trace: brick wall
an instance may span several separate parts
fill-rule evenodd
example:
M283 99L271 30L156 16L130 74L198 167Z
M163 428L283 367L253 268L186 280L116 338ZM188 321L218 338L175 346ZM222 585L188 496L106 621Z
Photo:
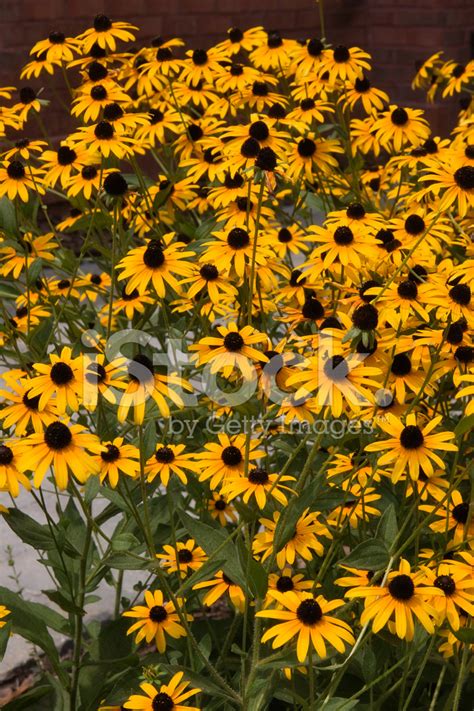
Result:
M316 0L101 0L0 0L0 85L19 83L18 71L26 61L29 49L37 39L46 37L53 28L75 35L89 26L94 15L102 11L117 20L126 20L142 28L137 38L141 41L158 35L183 37L192 47L206 46L220 39L228 27L236 25L244 28L257 25L280 30L294 37L320 36L321 31ZM410 85L416 60L425 58L438 49L444 50L446 57L466 62L472 53L474 18L471 0L325 0L326 36L330 42L361 46L372 54L375 68L373 78L377 85L386 90L393 101L427 108L435 130L446 130L455 115L456 101L438 107L424 107L422 96L411 92ZM51 130L59 129L61 118L51 115ZM48 98L52 98L52 91L48 89Z

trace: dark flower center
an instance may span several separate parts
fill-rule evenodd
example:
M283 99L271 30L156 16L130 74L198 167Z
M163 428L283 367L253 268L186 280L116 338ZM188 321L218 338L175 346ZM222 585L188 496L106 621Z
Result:
M458 304L463 306L467 306L470 302L471 298L471 291L470 287L466 284L457 284L451 288L449 292L450 297Z
M173 57L173 53L170 47L161 47L157 50L156 55L156 59L161 62L168 61L170 61Z
M324 365L323 369L326 376L330 380L335 382L342 381L349 375L350 370L347 362L343 356L339 355L335 355L328 359Z
M355 90L359 93L364 93L368 91L370 89L371 85L370 81L366 78L364 77L362 78L357 78L355 82Z
M392 597L398 600L406 601L411 599L415 593L415 587L413 582L409 575L401 574L395 576L388 585L388 589Z
M243 197L238 197L235 203L239 211L244 212L251 211L253 207L253 202L248 200L248 199L249 198L241 196Z
M240 150L242 156L246 158L256 158L260 150L260 145L258 141L253 138L247 138L243 143Z
M301 313L302 313L303 317L314 321L320 319L324 317L324 308L320 301L316 298L312 296L308 296L305 300ZM301 285L302 281L298 284Z
M94 29L98 32L105 32L111 29L112 23L110 19L104 14L97 14L93 21Z
M242 461L242 452L236 447L232 445L226 447L222 450L221 457L222 461L228 466L235 466L239 465Z
M20 149L28 147L30 143L30 141L28 138L24 138L15 142L15 147Z
M371 355L376 352L378 345L377 339L373 339L372 345L364 345L363 341L359 341L356 346L356 353L362 354Z
M280 592L284 592L291 591L295 588L291 577L282 575L278 579L276 583L276 589Z
M402 431L400 435L400 443L404 449L412 450L420 448L424 442L424 438L423 434L421 430L418 426L414 425L407 425Z
M236 27L234 27L229 29L227 33L230 41L233 43L237 43L241 42L244 37L244 35L241 29Z
M33 102L36 98L36 91L31 87L27 86L21 88L19 92L20 100L25 106Z
M375 298L375 294L370 295L366 293L369 289L380 286L379 282L373 280L369 280L364 282L359 289L359 295L362 300L367 303L371 302Z
M151 269L156 269L160 267L164 264L165 260L165 256L161 246L161 243L157 240L151 240L148 244L146 249L143 255L143 261L145 265Z
M120 105L115 102L107 104L104 108L103 113L104 118L108 121L115 121L123 117L124 113Z
M441 575L436 578L434 582L434 586L442 590L447 596L451 596L455 591L456 587L455 583L453 579L450 575Z
M452 515L456 522L464 525L467 521L469 512L469 505L466 501L462 503L457 505L452 509Z
M206 50L201 49L197 49L193 51L192 58L193 63L197 66L202 66L206 64L208 60L208 55L206 51Z
M314 599L308 598L301 602L296 611L297 618L304 626L313 626L322 619L323 613L319 603Z
M204 134L203 130L199 125L195 124L191 124L187 129L190 136L193 141L197 141L197 140L201 139Z
M240 350L244 345L244 341L242 337L239 333L235 332L230 332L225 336L224 341L224 345L227 350L232 352L236 352Z
M467 145L464 152L466 157L470 159L474 159L474 144L470 144L472 145Z
M343 246L351 244L354 240L354 236L352 231L349 227L345 226L340 226L335 230L333 238L337 245Z
M404 353L402 354L396 354L393 359L391 367L391 371L394 375L399 377L403 377L407 375L411 372L412 366L410 358Z
M237 250L246 248L250 242L250 238L248 232L242 228L234 228L229 231L227 238L227 244L233 249Z
M60 361L55 363L52 367L50 373L50 377L53 382L57 385L65 385L71 381L74 377L73 371L69 365L65 363Z
M244 73L243 66L240 64L236 63L232 63L230 69L230 74L233 76L240 76Z
M283 40L279 31L275 30L267 32L268 36L267 43L269 48L277 48L283 45Z
M71 284L70 280L66 279L63 279L58 282L57 286L59 290L64 290L69 289L69 288Z
M452 345L456 345L462 342L463 338L463 330L461 325L457 322L450 325L447 332L446 339L448 343Z
M47 427L44 434L44 440L48 447L51 449L59 451L69 446L72 440L72 435L68 427L64 424L58 421L50 424Z
M411 281L422 283L425 279L428 273L424 267L420 265L416 265L411 268L407 278Z
M103 461L108 462L113 462L120 458L120 451L118 447L110 443L105 445L106 449L101 452L101 457Z
M153 606L149 611L149 617L153 622L158 623L164 622L168 618L168 614L164 606L158 605L160 606Z
M288 229L284 227L279 230L278 235L278 241L282 243L288 243L292 241L292 235L289 229Z
M424 142L423 147L428 154L434 154L438 152L438 146L436 142L432 139L428 139Z
M76 160L77 156L75 150L67 146L60 146L57 152L57 159L59 164L63 166L70 165Z
M159 692L153 699L152 704L152 711L172 711L175 707L173 700L167 693L163 692Z
M38 410L39 405L40 395L35 396L30 398L26 392L23 396L22 401L25 406L26 407L31 410L36 411Z
M85 166L81 171L81 175L83 179L88 180L93 180L97 177L98 173L97 169L93 166Z
M465 66L460 64L458 64L453 68L452 72L452 76L455 78L459 78L464 74L465 70Z
M108 71L106 67L99 62L93 61L89 66L88 71L88 75L91 81L99 81L104 79L108 76Z
M224 573L223 572L222 577L223 581L228 585L234 585L235 583Z
M362 331L369 331L375 329L378 323L378 311L372 304L368 303L358 307L352 315L352 321L355 327Z
M337 318L333 316L328 316L330 317L325 318L323 322L320 325L320 330L328 329L333 328L337 329L341 329L343 328L341 323L340 322Z
M474 361L474 348L470 346L459 346L456 350L454 354L455 359L459 362L464 363L462 364L467 364Z
M20 319L25 317L28 313L28 308L25 306L17 308L15 313L16 317Z
M271 172L275 170L277 163L277 158L275 152L269 147L265 147L258 151L255 164L257 168L259 168L262 170Z
M95 384L102 382L106 376L106 371L103 365L98 363L91 363L88 368L88 370L85 375L85 378L88 383Z
M259 141L265 141L269 136L269 130L266 124L262 121L256 121L250 125L249 131L249 135Z
M239 173L235 173L233 176L231 173L227 172L224 180L224 184L227 189L237 189L241 187L244 183L244 177Z
M277 119L281 119L285 118L286 114L286 112L285 107L278 103L274 103L270 108L268 112L268 116L271 118Z
M218 269L214 265L210 264L206 264L201 267L200 272L201 277L208 281L213 281L217 279L219 275Z
M169 464L174 461L175 457L174 453L171 447L163 446L156 450L155 454L155 458L157 462L164 464Z
M324 46L320 39L316 38L313 38L307 41L307 50L310 55L314 57L320 56L324 48Z
M403 108L399 107L392 111L391 116L391 120L394 125L399 126L405 126L409 119L407 111Z
M366 213L364 207L359 203L351 203L346 210L346 214L348 218L358 220L363 219Z
M101 85L96 85L91 89L90 96L95 100L99 101L103 101L107 96L107 92L105 88Z
M413 214L408 217L405 221L405 229L409 234L413 235L417 235L422 233L425 229L425 223L423 219L419 215Z
M268 95L269 91L269 89L267 83L263 81L255 81L253 84L252 88L252 92L254 96L258 96L263 97Z
M267 471L263 468L258 467L251 470L248 474L248 479L252 484L263 485L267 484L269 480L269 476Z
M336 63L342 63L347 62L350 58L350 53L347 47L342 45L338 45L333 51L333 58Z
M154 125L162 121L164 117L164 114L158 109L151 109L149 112L149 121L151 125Z
M131 380L137 382L149 382L153 380L154 372L154 368L152 360L143 354L138 354L133 358L132 358L128 367L128 373Z
M11 161L7 167L7 174L10 179L17 180L22 180L25 176L25 169L23 165L20 161Z
M179 562L186 563L190 563L193 559L193 552L188 549L184 548L179 550L177 555Z
M4 465L3 466L7 465L11 463L13 459L13 452L10 447L9 447L5 445L0 445L0 465Z
M313 109L316 105L314 100L310 98L305 98L307 99L303 99L300 103L300 107L303 111L307 111Z
M49 35L49 41L53 44L63 44L65 41L65 36L62 32L56 31L52 31Z
M302 273L300 270L296 269L292 271L289 281L290 286L294 287L303 286L303 285L306 281L306 277L302 277Z
M410 300L412 299L416 299L418 294L418 289L415 281L409 280L400 283L397 288L397 293L401 298Z
M223 511L226 509L227 505L225 501L222 498L215 501L214 505L215 509L219 511Z
M303 158L308 158L314 155L316 151L316 144L311 138L305 138L298 142L297 150L299 155Z
M124 195L127 191L128 187L127 182L120 172L115 172L108 174L104 181L104 189L107 194L113 197L119 197Z
M95 137L101 140L110 140L113 138L115 131L113 125L107 121L100 121L96 126L94 130Z
M378 177L374 177L376 178L372 178L369 182L369 186L372 190L376 192L379 190L380 186L380 178Z

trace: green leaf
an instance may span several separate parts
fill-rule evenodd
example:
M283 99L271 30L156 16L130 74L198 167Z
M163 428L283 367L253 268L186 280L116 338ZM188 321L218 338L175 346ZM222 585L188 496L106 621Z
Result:
M375 571L386 567L390 558L386 545L381 540L373 539L364 542L360 544L347 556L340 561L343 565L362 569Z
M299 496L291 499L285 511L281 514L275 530L274 546L277 553L283 548L283 546L294 536L296 523L302 514L304 510L308 508L313 502L316 495L313 488L309 487Z
M239 584L244 590L248 589L245 575L239 562L239 557L235 546L229 538L228 534L219 529L216 529L193 518L180 509L179 515L187 532L201 546L208 556L212 556L218 551L218 557L226 561L224 562L223 569L230 579Z
M142 570L146 569L150 562L144 558L138 558L127 553L123 552L121 553L114 553L108 556L104 561L109 567L120 570Z
M253 558L251 551L249 552L242 538L237 540L237 546L241 567L245 574L249 589L254 597L261 599L265 597L268 587L268 574L262 564Z
M395 540L398 533L398 524L394 505L390 504L383 514L379 522L376 533L376 539L383 540L389 548Z
M11 235L17 233L16 219L15 214L15 208L13 202L5 197L0 198L0 226L6 233Z
M98 494L100 490L100 480L98 476L90 476L87 481L85 486L84 499L85 503L89 504L95 499Z
M452 633L454 634L457 639L466 644L474 644L474 627L465 627L458 630L454 630L451 628Z
M148 422L144 429L143 434L143 444L144 458L148 459L154 454L156 446L157 438L156 429L156 425L155 420L151 420L153 421Z
M48 527L40 524L31 517L15 508L10 508L3 518L6 523L23 542L40 550L52 550L56 548L54 540Z
M140 544L139 540L131 533L123 532L113 536L112 542L112 546L113 550L118 551L129 551L139 546Z
M455 427L454 431L456 438L459 438L467 432L474 430L474 414L473 414L461 419L459 423Z
M68 613L84 615L84 611L76 606L68 597L59 590L43 590L42 592L53 602L59 606L63 610Z
M353 708L359 703L357 699L346 699L338 697L332 697L324 707L325 711L348 711Z
M12 631L40 648L47 656L55 672L64 682L67 678L64 671L61 666L58 653L53 640L49 633L40 611L46 606L31 603L25 600L20 595L0 586L0 598L2 602L11 612L11 616L9 620L12 626Z
M7 622L0 630L0 661L2 661L6 651L8 643L11 633L12 626L11 622Z
M0 283L0 297L6 299L15 299L18 297L19 293L18 289L9 284L4 283Z

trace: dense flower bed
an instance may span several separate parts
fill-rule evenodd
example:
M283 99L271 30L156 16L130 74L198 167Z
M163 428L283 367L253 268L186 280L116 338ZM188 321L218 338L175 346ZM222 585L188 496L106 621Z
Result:
M98 14L92 27L74 39L55 31L34 46L20 77L46 83L55 72L64 77L74 128L58 142L48 137L48 100L29 85L1 89L0 125L4 146L0 171L1 408L0 489L4 492L3 523L35 550L51 575L50 604L31 603L21 595L22 561L16 561L16 583L0 589L0 652L5 652L11 633L25 637L46 654L45 672L23 699L32 708L167 711L174 709L459 709L467 702L472 661L474 594L471 508L474 365L474 253L471 229L474 204L474 61L464 67L435 54L418 69L413 88L427 90L429 99L461 93L462 109L450 138L433 137L422 110L396 105L370 82L371 59L367 52L313 38L300 42L262 28L230 29L223 41L209 49L186 50L179 38L157 38L147 47L129 49L137 28ZM108 600L109 618L101 623L86 614L99 595ZM72 659L59 658L51 634L72 637ZM20 488L38 504L37 518L22 512Z

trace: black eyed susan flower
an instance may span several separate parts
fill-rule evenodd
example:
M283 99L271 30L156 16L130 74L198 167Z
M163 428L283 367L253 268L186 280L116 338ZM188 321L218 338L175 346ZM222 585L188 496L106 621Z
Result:
M14 200L17 196L23 202L28 202L31 193L35 192L43 195L45 191L43 184L43 174L41 170L32 166L27 166L17 159L9 162L4 162L0 168L0 197L7 196L9 200Z
M221 493L212 492L212 498L209 499L207 506L209 512L212 518L218 520L221 526L225 526L229 523L237 523L237 514L235 509Z
M345 481L341 487L346 491L345 499L343 503L331 511L327 519L328 523L337 527L341 525L344 521L348 520L351 527L357 528L361 521L370 521L372 517L377 517L381 515L380 510L373 506L373 502L380 500L381 496L377 492L374 487L366 486L362 487L359 483L355 483L349 486Z
M239 54L242 50L245 52L249 52L263 42L266 38L266 34L262 27L259 26L243 30L238 27L232 27L227 30L227 36L225 40L218 44L216 48L231 56L235 54Z
M348 88L344 95L340 100L346 103L352 109L360 102L368 115L378 111L382 111L385 105L388 104L389 98L387 94L381 90L373 87L369 79L363 75L356 78L352 86Z
M268 589L265 601L265 606L275 603L275 592L280 594L292 591L299 595L303 592L312 589L314 582L304 579L304 574L294 572L290 567L286 567L277 573L270 573L268 580ZM282 606L277 603L279 608Z
M33 480L35 488L39 488L47 472L51 467L53 471L56 483L59 489L63 490L67 488L70 473L82 484L86 482L90 475L98 473L99 468L96 461L89 452L97 453L101 448L98 437L79 424L71 424L57 420L48 425L43 432L32 434L17 442L18 465L22 471L31 471L34 475Z
M421 570L425 573L427 585L438 588L440 594L430 597L430 605L437 611L437 624L441 625L446 619L453 630L460 630L460 611L472 616L474 612L474 581L468 565L466 570L464 565L457 560L441 562L435 569L422 565Z
M279 483L282 482L295 481L295 477L285 475L269 474L265 468L259 466L255 467L250 467L247 476L231 477L227 478L224 483L221 490L222 494L230 501L238 496L242 496L242 501L247 504L253 495L260 509L265 508L267 501L267 495L274 498L278 502L284 506L286 506L288 502L287 496L283 493L283 489L291 493L292 489Z
M362 77L365 70L370 70L370 63L366 60L370 59L370 55L357 47L353 47L349 48L342 45L338 45L332 50L325 52L324 56L318 65L317 70L320 75L328 72L328 81L333 84L338 80L343 81L355 82L356 79Z
M328 529L319 519L319 512L311 512L307 508L296 522L294 534L281 550L276 553L276 561L279 568L284 568L286 564L293 565L298 555L304 560L311 560L313 556L313 551L319 556L323 556L324 548L318 537L332 538L331 534ZM274 512L273 519L259 519L265 530L255 535L253 546L253 550L256 555L261 555L261 561L266 560L274 551L274 534L280 516L280 512Z
M73 134L71 138L78 146L81 149L89 151L91 155L97 154L103 158L114 157L121 159L129 155L134 152L142 152L140 145L134 138L129 136L124 130L115 124L105 120L101 120L97 124L93 124L79 128L77 133Z
M199 477L200 481L210 480L211 489L215 489L222 481L234 476L241 476L245 468L245 459L248 455L248 463L265 456L265 452L256 448L261 444L259 439L251 439L247 455L246 436L241 434L230 437L223 433L218 433L218 442L210 442L205 444L205 450L197 455L197 459L201 471Z
M214 303L219 303L223 297L229 297L234 298L237 294L237 288L230 283L228 276L225 272L220 272L214 264L207 263L199 267L195 267L193 276L182 280L181 285L189 284L190 285L187 289L187 294L189 298L200 298L204 295L209 297Z
M74 58L74 54L79 51L79 42L74 38L65 36L62 32L54 30L49 33L48 38L36 42L30 52L30 55L37 56L45 53L47 62L71 62Z
M212 580L200 582L193 586L193 589L198 590L207 588L211 588L206 594L203 599L204 605L211 606L224 595L228 594L230 600L236 609L243 613L245 605L245 595L241 587L230 579L223 571L218 571Z
M324 173L330 173L338 164L337 159L334 154L338 154L344 152L338 140L334 139L325 139L317 138L314 133L308 133L305 137L299 138L292 144L288 158L288 167L284 172L291 180L296 181L303 177L311 181L315 178L316 168Z
M99 14L94 17L93 27L88 29L76 38L80 44L83 54L89 53L94 45L115 52L117 45L117 40L126 42L134 40L135 36L132 31L139 28L125 22L119 22L113 21L104 14Z
M168 486L170 476L173 474L177 476L183 484L187 484L187 477L184 470L192 471L196 473L201 470L197 462L193 461L193 455L189 453L185 453L185 446L182 444L170 445L158 444L154 453L148 460L145 467L145 473L149 482L151 482L159 475L163 486Z
M54 401L47 403L43 409L39 409L40 395L32 397L29 392L30 388L28 379L19 379L16 374L7 372L2 375L8 390L0 389L0 395L3 399L3 406L0 410L0 417L3 421L3 429L7 431L13 426L16 437L21 437L31 428L36 432L42 432L48 424L57 419L57 412Z
M210 364L211 373L215 373L222 369L227 376L235 369L240 370L244 379L251 379L254 373L253 362L267 362L267 357L253 346L266 341L266 335L249 326L245 326L240 330L235 323L230 323L228 327L224 326L217 326L218 336L211 336L203 338L196 344L189 347L190 351L197 351L195 358L200 365Z
M181 577L185 577L191 571L197 571L207 561L207 556L203 549L197 545L193 539L189 539L185 542L179 541L176 542L176 548L167 544L163 546L164 553L155 555L162 562L162 566L166 569L168 573L178 572Z
M324 269L330 269L334 263L347 267L353 265L357 267L361 267L361 259L375 247L375 240L373 236L365 231L361 226L354 224L352 226L331 224L327 227L311 226L310 233L314 241L321 244L312 251L309 260L303 266L309 267L308 272L311 279L312 274L317 275Z
M102 170L98 167L93 165L85 165L78 173L70 175L69 179L65 179L68 196L75 197L82 195L86 200L90 200L93 193L96 193L100 190L102 182L108 173L108 170Z
M2 154L2 157L7 161L11 161L17 159L21 159L26 161L39 157L34 154L40 154L44 152L44 147L47 143L41 140L31 140L27 138L22 138L15 142L15 145L9 150Z
M266 36L264 41L260 41L258 46L250 53L250 60L253 65L258 68L267 71L272 69L279 70L283 73L286 68L289 64L292 50L297 45L295 40L283 38L281 34L278 30L270 30L265 33Z
M442 95L444 98L460 92L471 83L474 77L474 61L470 61L465 65L451 61L444 64L439 70L442 77L447 79Z
M180 671L173 675L173 676L168 684L162 684L158 689L146 681L139 686L145 695L133 694L128 699L123 705L122 709L134 709L138 711L201 711L196 707L191 707L182 703L202 690L198 688L188 689L189 682L183 680L184 672Z
M40 374L30 379L28 397L34 397L39 396L39 409L43 410L52 398L59 414L65 413L67 409L76 412L79 408L79 397L82 387L82 374L83 370L81 355L73 359L71 348L65 346L61 351L60 355L50 354L50 364L34 363L34 369Z
M15 443L11 443L7 441L0 444L0 491L7 492L15 499L20 493L20 485L28 491L32 488L29 480L22 471L18 470Z
M474 548L474 519L470 514L470 503L464 499L459 490L455 489L451 493L447 502L444 507L429 505L424 505L420 506L420 510L432 513L438 518L429 524L430 529L438 533L446 534L447 532L452 538L452 545L456 546L467 540L470 548Z
M374 128L377 139L384 148L398 152L408 144L413 146L417 146L428 138L430 131L427 121L423 117L423 111L418 109L405 108L394 105L390 105L386 113L375 121Z
M448 440L454 439L454 432L448 432L431 433L442 420L441 416L435 417L422 428L417 423L417 417L413 412L406 417L406 425L394 415L388 413L385 418L377 421L378 426L392 438L371 443L366 446L365 450L369 452L377 452L389 450L378 459L378 464L383 467L385 465L392 465L392 481L396 482L407 468L412 479L417 480L421 468L427 473L433 473L433 461L440 469L445 469L447 463L437 455L434 450L451 451L457 451L457 446Z
M124 437L116 437L111 442L102 442L102 448L99 455L95 458L99 466L99 474L102 485L107 478L112 488L116 488L121 474L136 478L139 472L139 451L134 445L124 443Z
M87 123L97 120L102 111L106 109L109 104L114 103L118 105L121 103L128 103L130 100L129 96L114 82L105 82L93 84L89 91L81 92L74 101L71 111L72 116L81 117ZM116 117L116 113L112 113L109 108L112 120ZM113 120L109 123L115 125Z
M197 85L200 81L204 81L209 84L213 84L215 77L223 72L222 63L226 56L216 46L207 50L201 49L188 50L186 53L188 59L184 61L180 77L182 81L188 82L192 85Z
M321 594L315 598L311 593L303 592L299 595L292 591L282 593L274 592L274 598L283 606L282 610L268 609L255 613L259 617L282 620L265 632L262 638L262 644L273 638L272 647L275 649L287 644L293 637L297 636L296 654L299 662L304 662L307 658L310 645L315 649L319 657L323 660L327 655L326 641L339 652L344 653L347 645L353 645L355 640L349 625L343 621L327 614L344 604L344 600L336 600L328 601Z
M436 196L440 196L440 200L438 206L440 210L447 210L454 205L460 217L464 217L474 206L474 167L471 165L452 166L444 162L434 166L430 166L425 175L420 177L420 182L429 181L429 186L420 192L420 197L427 193L432 193Z
M389 621L391 617L395 616L395 632L400 639L413 640L415 630L413 616L417 618L427 632L432 635L434 631L433 618L436 618L436 612L429 602L433 596L439 594L436 587L423 584L425 577L423 572L412 573L408 560L401 559L398 570L389 573L387 583L382 586L374 585L354 587L346 592L346 597L350 598L365 597L365 606L361 618L362 626L372 621L372 629L374 633L379 632Z
M21 79L31 79L32 77L37 78L44 72L50 75L53 75L56 67L60 66L60 61L53 61L49 59L46 51L39 52L31 53L32 59L22 69L20 76Z
M219 269L223 269L227 268L231 265L236 274L240 277L244 275L246 268L250 266L254 256L256 265L261 266L265 265L269 251L269 247L258 240L254 250L254 242L255 236L242 227L235 227L227 231L217 231L213 233L214 240L203 244L205 250L199 260L206 263L213 263Z
M126 293L131 294L136 288L140 294L145 292L150 282L160 298L164 298L167 287L179 293L179 284L176 277L189 277L193 269L192 264L185 258L193 256L193 251L184 251L179 243L171 243L169 239L163 242L152 238L146 245L131 250L120 262L117 267L121 272L118 280L127 280Z
M127 285L123 286L120 298L114 300L113 309L114 314L119 314L124 312L127 319L131 321L135 314L143 314L147 305L153 304L153 300L146 291L141 295L138 290L139 289L127 290Z
M167 418L170 414L170 409L167 400L168 398L178 409L184 405L181 396L169 386L174 385L191 392L192 387L183 379L173 374L163 375L155 371L155 367L151 359L143 353L139 353L129 361L127 368L128 374L128 383L121 397L117 415L119 422L123 422L127 419L130 409L132 409L135 424L141 424L144 419L147 399L152 398L156 404L160 413Z
M180 618L173 603L164 600L163 594L159 589L153 592L149 591L144 592L145 605L138 605L123 613L123 617L137 618L138 621L131 625L127 632L127 636L137 631L135 641L137 645L144 639L148 645L154 639L158 652L163 653L166 648L166 634L175 639L186 636L186 632L179 620ZM192 615L182 612L188 621L192 621ZM185 600L178 598L178 604L183 605Z

